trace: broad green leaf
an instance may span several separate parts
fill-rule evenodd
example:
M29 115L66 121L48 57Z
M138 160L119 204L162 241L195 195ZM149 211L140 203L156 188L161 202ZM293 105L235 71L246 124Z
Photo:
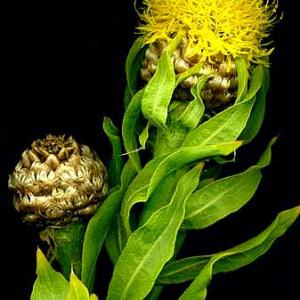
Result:
M155 211L168 204L173 194L177 184L179 178L181 178L184 173L185 172L183 172L179 170L171 173L162 179L153 193L150 197L143 209L141 213L140 221L140 225L142 225L146 223L146 222Z
M188 105L184 111L180 116L178 119L179 122L185 126L190 130L196 128L200 121L204 113L205 109L205 107L201 98L201 91L207 81L208 77L206 76L202 76L194 87L191 88L191 92L194 98Z
M36 270L37 276L30 299L33 300L64 300L67 294L69 285L68 282L61 273L55 271L50 264L40 249L37 249L37 268Z
M68 292L66 297L65 300L90 300L89 292L87 288L84 285L78 278L74 273L73 270L70 275L70 282Z
M185 212L185 202L188 197L193 191L197 187L202 166L201 163L184 175L179 181L176 190L170 203L153 214L145 224L134 232L130 237L115 267L113 275L108 292L107 300L124 299L141 300L145 298L152 288L158 275L167 261L173 256L175 245L176 237Z
M110 187L115 187L115 186L120 184L120 178L123 165L121 145L121 143L118 130L115 126L110 118L104 117L103 124L103 129L110 141L112 148L112 157L109 164L108 171L108 175L109 183Z
M128 87L129 91L132 96L136 93L137 87L138 76L141 66L141 62L144 55L144 53L143 49L144 45L143 38L139 36L134 42L130 50L126 60L125 67L127 82Z
M249 76L248 71L248 65L246 61L242 58L238 57L235 61L236 66L237 70L238 84L238 90L237 94L236 103L242 102L243 101L243 97L246 95L248 87L248 80Z
M198 190L191 195L186 204L186 213L184 221L182 225L182 229L203 229L213 224L238 210L250 200L254 194L261 180L261 168L263 168L270 164L271 160L271 147L275 140L272 140L264 153L258 163L242 173L227 177L213 182Z
M245 266L253 262L269 250L274 242L285 233L288 229L296 220L300 214L300 206L279 213L278 215L271 225L261 233L255 237L241 244L227 250L215 254L203 256L198 256L182 259L171 263L165 266L157 281L158 284L171 284L180 283L192 280L200 273L208 262L213 258L224 254L229 255L217 261L213 268L213 273L223 273L233 271Z
M193 130L188 133L183 144L185 146L198 146L212 144L216 144L228 142L237 139L246 125L252 109L255 98L251 100L232 106L203 123Z
M138 203L147 201L162 179L166 176L174 171L194 162L198 161L205 158L217 155L227 155L236 150L242 143L236 141L228 143L216 145L207 145L204 147L184 147L180 148L169 155L151 160L134 179L127 190L121 208L121 215L125 230L128 236L131 234L130 217L130 212L133 206Z
M207 145L204 147L181 147L176 151L166 157L161 161L153 174L151 178L147 195L147 199L152 193L155 189L159 183L161 179L171 172L191 163L205 158L214 156L219 155L228 155L234 151L241 146L242 142L238 141L234 141L216 145Z
M125 165L122 172L121 181L121 187L117 190L111 193L105 200L101 205L98 210L88 223L87 229L85 234L83 246L82 261L82 269L81 278L83 283L91 290L93 285L96 265L97 259L108 231L109 229L122 200L123 195L124 191L131 180L136 173L129 160Z
M170 111L168 117L172 120L168 120L168 128L161 128L157 129L155 138L154 153L154 158L167 155L171 153L180 147L185 138L187 133L188 133L188 129L180 123L173 119L173 114L175 114L175 111Z
M181 249L183 245L187 235L186 231L178 231L177 237L176 240L174 253L172 257L169 261L175 261L176 257ZM146 300L156 300L160 298L160 295L163 290L164 286L165 285L155 284L151 291L151 293L147 295Z
M134 95L125 112L123 119L122 129L122 133L124 144L125 149L130 159L138 172L141 170L141 165L140 158L138 152L137 138L136 127L138 121L140 117L141 109L141 100L145 91L141 90Z
M172 96L175 86L175 80L176 80L174 68L168 51L165 51L161 56L159 60L157 69L155 73L151 79L146 86L144 94L142 100L142 111L146 119L158 127L165 127L168 111L168 107L171 100Z

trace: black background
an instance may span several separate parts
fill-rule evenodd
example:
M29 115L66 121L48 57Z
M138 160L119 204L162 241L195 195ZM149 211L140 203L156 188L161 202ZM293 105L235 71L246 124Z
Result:
M71 134L81 142L92 146L107 163L109 156L109 145L101 129L102 117L108 115L119 125L122 117L122 100L125 80L124 63L127 52L135 37L134 28L137 23L132 1L118 1L106 3L62 6L50 4L39 5L16 5L3 10L5 16L2 55L2 89L0 117L0 180L1 270L3 276L0 282L1 289L9 289L9 299L28 299L35 275L35 251L37 243L37 232L21 223L13 208L10 194L7 188L8 174L12 171L22 152L35 139L50 133ZM297 5L292 1L282 1L281 8L284 12L284 19L276 26L273 34L276 50L271 58L271 88L268 98L267 114L263 128L255 142L241 151L238 160L242 169L255 161L270 138L280 133L280 137L274 149L272 165L265 170L262 183L253 200L240 211L209 229L197 234L190 235L181 256L202 254L223 249L243 241L255 235L268 225L278 212L300 203L299 188L299 149L297 145L299 136L299 56L297 42L299 23L295 13ZM207 300L230 299L299 299L300 267L299 255L300 251L299 239L300 225L299 221L276 244L269 253L250 266L229 274L215 276L209 288ZM105 286L111 273L111 266L107 263L100 263L98 290L103 299ZM176 299L179 288L171 287L163 294L163 299ZM102 260L107 259L103 253Z

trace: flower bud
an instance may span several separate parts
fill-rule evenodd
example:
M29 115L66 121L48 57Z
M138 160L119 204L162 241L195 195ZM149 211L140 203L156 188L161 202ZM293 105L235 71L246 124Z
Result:
M198 78L202 75L209 75L210 77L201 94L203 100L207 109L217 109L234 102L237 92L237 75L236 66L232 57L228 58L223 55L219 54L211 57L210 59L203 63L201 68L197 74L192 75L185 79L175 91L175 98L178 100L185 100L191 98L190 89L197 84ZM167 43L164 44L166 48L162 48L161 40L150 45L146 51L140 73L142 79L146 82L148 82L154 74L157 68L158 60L162 52L167 48ZM192 57L188 57L185 55L186 51L184 48L187 44L186 39L183 39L179 46L174 52L172 58L175 74L180 75L187 71L200 62L200 56L196 55ZM154 61L153 57L157 58Z
M216 0L198 1L176 0L144 0L139 16L141 20L138 30L142 35L144 42L147 47L141 69L141 77L146 84L155 73L160 56L174 40L178 33L184 37L173 53L172 60L176 77L184 73L191 74L175 90L174 99L179 100L187 100L191 98L190 88L196 85L200 76L209 75L209 79L201 94L206 108L214 110L219 110L233 103L237 95L237 72L235 62L235 58L243 58L250 68L254 64L267 65L267 61L274 48L267 48L271 44L268 40L270 30L277 19L276 13L278 6L278 0L265 1L261 0ZM200 66L200 70L193 73L188 71L196 65Z
M44 139L39 139L33 142L30 149L25 150L22 154L21 159L16 166L14 171L9 177L8 187L14 192L13 200L14 206L22 215L25 222L41 225L58 225L65 224L71 221L90 216L96 211L100 201L106 194L108 189L107 182L107 175L105 167L101 161L93 151L87 145L80 145L71 137L49 135Z

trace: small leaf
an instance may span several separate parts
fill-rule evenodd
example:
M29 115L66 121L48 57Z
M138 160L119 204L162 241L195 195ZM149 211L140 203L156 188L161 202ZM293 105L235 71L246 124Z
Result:
M142 149L146 149L146 144L148 140L149 136L150 122L148 122L146 126L142 132L139 136L139 141L142 148Z
M178 76L176 82L176 87L186 79L193 75L198 74L200 74L201 68L202 70L203 64L201 63L199 63L190 68L186 71Z
M165 51L161 56L159 60L156 72L146 86L144 94L142 100L142 111L146 119L158 127L164 127L167 119L168 109L169 104L171 100L173 92L175 88L175 80L176 80L174 68L168 51Z
M150 161L135 178L127 189L124 199L122 203L121 212L122 221L128 237L131 233L130 218L130 212L132 208L136 203L145 202L147 201L162 179L169 174L178 169L205 158L217 155L227 155L237 149L241 144L241 142L232 142L218 145L208 145L204 147L182 147L175 151L171 154L164 157L157 158Z
M141 170L141 165L140 158L138 152L136 127L138 121L140 117L141 109L141 100L145 91L141 90L134 95L124 114L122 128L122 133L124 144L125 149L130 159L138 172Z
M238 90L237 94L236 103L243 101L243 97L246 95L248 86L248 80L249 76L248 71L248 67L247 63L244 59L239 57L235 61L236 66L237 70L238 86Z
M271 158L271 147L275 141L272 140L264 153L258 163L242 173L231 176L215 181L196 191L188 200L186 204L186 212L185 219L182 225L182 229L203 229L213 224L238 210L250 200L254 194L260 182L262 176L260 170L270 164Z
M232 106L201 124L196 128L188 133L183 144L185 146L198 146L212 144L217 144L232 141L237 139L245 127L249 118L253 105L255 99L251 99L251 100Z
M127 83L130 94L133 95L136 93L138 76L140 70L141 64L144 54L143 48L144 46L144 42L142 37L138 37L134 42L128 54L125 65L126 76L127 78Z
M70 275L70 282L68 292L66 297L65 300L90 300L90 298L88 290L84 285L77 277L74 273L73 270Z
M105 200L101 205L95 215L91 219L88 224L84 239L83 247L82 260L82 271L81 278L83 283L91 290L93 285L96 265L97 259L108 231L122 200L123 193L127 186L136 173L129 160L125 165L122 172L121 181L121 187L117 190L111 193Z
M174 252L176 238L179 228L184 216L184 212L185 202L187 198L198 185L202 164L200 164L184 175L179 181L176 190L170 203L159 210L151 216L147 223L135 231L130 237L115 267L112 279L109 288L107 300L122 299L144 299L151 290L159 273L164 265L172 256Z
M266 68L264 68L264 78L262 86L260 90L258 91L256 101L254 105L253 109L247 124L241 135L241 139L245 141L245 143L249 143L250 142L255 138L259 131L262 125L264 118L265 114L266 98L266 94L268 89L269 81L269 70Z
M110 118L106 117L105 117L103 121L103 129L106 134L108 137L112 146L113 153L109 165L108 172L109 186L111 187L115 187L115 186L120 184L120 178L123 165L123 161L121 155L122 154L121 147L121 143L118 130L115 126Z
M192 87L191 92L194 98L188 105L184 111L180 116L177 120L189 129L193 129L196 128L200 121L204 113L205 109L205 107L201 98L201 91L207 81L208 77L204 76L202 76L194 87Z
M65 300L67 293L69 284L62 274L55 271L50 264L40 249L37 249L37 278L34 284L33 290L30 299L33 300Z
M296 220L300 214L300 206L279 213L276 218L270 226L257 236L241 244L229 249L212 255L198 256L182 259L171 263L166 266L161 273L157 281L158 284L169 284L180 283L194 279L203 269L208 262L213 258L221 255L220 260L216 261L213 269L213 273L221 273L233 271L245 266L253 262L269 250L274 242L285 233L288 229ZM221 257L224 253L227 257Z
M125 110L126 110L128 106L131 101L133 96L130 91L128 85L128 83L125 88L123 101Z
M257 65L253 70L251 74L251 77L249 89L246 94L244 98L240 101L247 101L251 99L256 96L256 95L262 86L264 78L264 67L261 65Z

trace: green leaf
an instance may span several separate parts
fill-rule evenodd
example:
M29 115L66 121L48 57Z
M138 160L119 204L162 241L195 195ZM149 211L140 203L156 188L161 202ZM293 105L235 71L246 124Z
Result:
M37 276L30 299L33 300L64 300L67 294L69 284L62 274L55 271L50 264L40 249L37 249L37 271L36 269Z
M112 146L113 153L109 165L108 170L108 174L109 186L111 187L115 187L115 186L120 184L120 178L123 165L121 145L121 143L118 130L115 126L110 118L106 117L104 117L103 124L103 129L104 131L108 137Z
M124 191L129 183L132 179L136 173L129 160L125 165L122 172L121 181L121 187L117 190L111 193L105 200L101 205L95 215L91 219L88 224L84 239L83 247L82 262L82 271L81 278L83 283L91 290L93 286L96 265L97 259L102 247L104 241L112 222L121 203Z
M202 76L194 87L192 87L191 92L194 98L188 105L184 111L177 120L184 126L191 130L192 129L196 128L200 121L204 113L205 109L205 107L201 98L201 91L207 81L208 77L206 76Z
M109 256L113 264L117 264L116 263L126 243L126 234L123 227L120 215L120 211L117 211L117 213L114 219L109 232L108 233L105 242L105 246Z
M125 110L126 110L128 106L132 99L132 95L129 89L128 84L127 84L125 88L124 95L124 100L123 98L124 106Z
M237 139L246 125L252 109L254 101L252 98L251 100L232 106L203 123L193 130L188 133L183 144L185 146L198 146L212 144L217 144L232 141Z
M122 129L122 133L124 144L125 149L130 159L138 172L141 170L141 165L140 158L138 152L136 127L138 121L140 117L141 109L141 100L145 91L141 90L134 95L125 112L123 119Z
M226 255L222 255L211 258L211 259L205 266L198 276L196 278L184 292L179 298L179 300L205 300L207 293L207 288L212 278L213 267L216 261L225 256Z
M175 120L174 116L175 111L171 111L168 116L169 120L167 122L169 127L165 128L160 128L156 130L154 150L154 156L155 158L166 155L170 154L181 146L186 136L188 129L180 123Z
M256 101L246 127L243 131L241 135L241 139L245 141L245 143L248 143L252 141L257 135L263 123L264 118L265 114L266 98L266 94L268 89L269 81L269 70L266 68L264 68L264 78L262 86L260 90L258 91Z
M241 99L241 101L247 101L255 97L258 92L260 89L263 83L264 77L264 68L262 65L258 65L252 70L251 75L250 85L249 89L244 98Z
M74 273L73 270L70 275L70 282L68 292L66 297L65 300L90 300L90 298L88 290L84 285L78 278Z
M158 63L157 69L154 75L145 87L145 91L142 100L142 111L147 120L158 127L165 127L168 111L168 107L172 97L173 92L175 88L175 82L176 78L174 68L168 51L165 51L161 56Z
M88 224L87 230L85 236L83 247L82 268L82 272L81 277L84 284L91 290L93 286L96 264L97 260L108 231L113 220L116 212L119 206L122 199L122 194L120 188L109 195L92 218Z
M238 84L238 90L237 94L236 103L243 101L243 97L246 95L248 87L248 80L249 76L248 71L248 67L247 63L244 59L239 57L240 58L236 58L235 62L237 70Z
M142 149L146 149L146 144L148 140L149 136L150 122L148 122L146 126L142 132L139 136L139 141L142 148Z
M200 74L201 68L202 70L203 64L201 63L199 63L190 68L186 71L178 76L177 77L176 83L176 87L186 79L191 76L196 74Z
M185 171L178 170L171 173L162 179L153 193L150 197L146 204L141 213L140 222L139 224L141 225L145 224L148 219L150 218L153 213L162 207L168 204L170 200L171 199L175 189L179 178L181 178Z
M130 237L115 267L113 275L108 292L107 300L122 299L131 299L133 300L144 299L151 290L154 285L156 278L166 262L171 258L174 252L176 237L185 212L185 202L188 197L193 191L197 187L202 166L202 163L184 175L179 181L176 190L170 203L159 210L151 216L147 223L135 231Z
M203 229L213 224L238 210L250 200L254 194L261 180L261 168L263 168L270 164L271 160L271 147L275 140L272 140L265 151L258 163L242 173L231 176L215 181L192 194L186 204L186 212L185 219L182 225L182 229Z
M109 231L107 234L105 241L105 246L108 254L114 265L120 255L120 254L124 247L127 240L122 223L120 217L120 211L119 208L116 212ZM134 173L135 175L135 170L130 160L125 165L125 167L122 173L121 182L121 189L122 196L133 178Z
M144 56L144 52L143 49L144 45L143 38L139 36L134 42L131 48L127 57L125 65L125 69L127 81L128 88L131 95L135 95L137 88L138 75L141 67L141 62Z
M130 217L130 212L132 208L136 203L145 202L147 201L162 179L166 176L174 171L194 162L198 161L205 158L217 155L227 155L236 150L242 143L236 141L228 143L216 145L208 145L204 147L182 147L178 149L171 154L164 157L157 158L150 161L135 178L129 186L122 203L121 211L121 215L125 230L128 236L131 234Z
M300 206L296 207L282 212L281 211L271 225L261 233L255 237L241 244L227 250L215 254L203 256L199 256L182 259L171 263L166 266L161 273L157 281L158 284L169 284L180 283L192 280L200 273L208 262L213 258L225 254L227 257L222 257L214 264L213 273L221 273L233 271L245 266L253 262L269 250L274 242L285 233L288 229L296 220L300 214Z
M163 285L155 285L152 290L150 294L149 293L145 299L146 300L155 300L159 299L164 287Z

